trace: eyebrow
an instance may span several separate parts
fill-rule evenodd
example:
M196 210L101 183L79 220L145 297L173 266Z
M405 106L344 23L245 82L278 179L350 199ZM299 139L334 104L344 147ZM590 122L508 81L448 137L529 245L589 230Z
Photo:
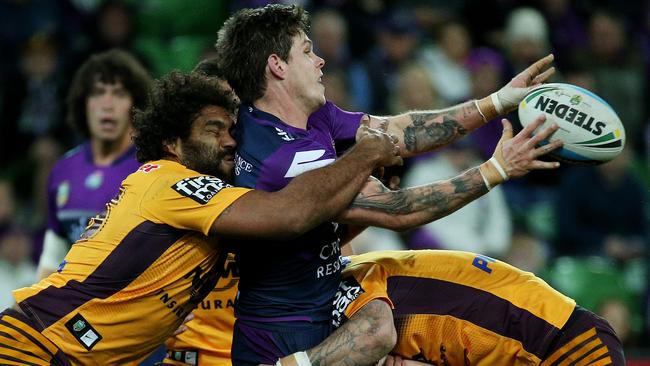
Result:
M304 45L306 43L310 48L313 47L313 44L312 40L308 39L305 39L303 42Z
M224 122L221 120L212 119L207 121L206 122L205 126L208 127L214 126L218 128L225 128L225 122Z

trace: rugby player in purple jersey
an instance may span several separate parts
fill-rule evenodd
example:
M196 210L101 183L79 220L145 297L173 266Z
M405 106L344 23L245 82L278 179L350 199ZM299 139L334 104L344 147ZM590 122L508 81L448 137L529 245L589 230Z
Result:
M379 300L369 302L339 331L327 348L301 352L318 344L332 332L331 319L332 301L339 284L342 265L339 247L364 224L404 230L430 221L454 211L510 177L519 177L531 170L556 168L559 164L539 161L537 157L560 146L561 142L540 148L534 146L545 136L549 136L558 126L552 126L531 139L531 132L543 122L541 117L535 125L513 137L511 124L504 119L504 135L492 159L452 179L420 187L392 192L383 187L379 181L371 179L352 204L335 222L325 223L292 242L263 241L239 243L236 250L240 273L239 292L235 309L237 318L233 339L233 365L256 365L260 363L274 363L281 357L294 353L303 362L323 363L372 364L390 351L395 343L395 331L389 305ZM228 19L220 31L216 45L219 67L241 100L236 133L238 144L235 160L235 185L272 191L279 190L295 177L306 171L326 166L355 141L356 131L362 120L369 120L370 126L384 126L397 137L401 155L405 157L429 151L447 145L499 115L514 109L528 91L543 82L554 72L551 55L539 60L514 78L500 90L483 99L470 101L444 110L411 112L389 117L377 117L344 111L326 100L321 79L324 60L315 54L308 34L308 15L299 6L269 5L263 8L241 10Z

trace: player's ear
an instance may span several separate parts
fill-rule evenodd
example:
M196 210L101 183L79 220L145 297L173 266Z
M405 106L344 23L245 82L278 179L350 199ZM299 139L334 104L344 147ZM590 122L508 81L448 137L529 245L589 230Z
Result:
M169 140L163 142L163 149L165 153L174 158L178 160L180 160L182 154L181 147L181 142L180 138L175 138L177 139Z
M286 72L286 62L281 59L277 54L270 54L267 59L267 70L274 76L279 79L284 79Z

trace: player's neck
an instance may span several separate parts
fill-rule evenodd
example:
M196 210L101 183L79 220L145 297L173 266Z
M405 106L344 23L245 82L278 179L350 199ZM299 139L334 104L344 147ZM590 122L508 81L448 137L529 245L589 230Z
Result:
M91 139L91 147L94 165L105 166L111 165L114 161L125 153L131 146L130 133L124 138L113 141L103 141L95 139Z
M271 114L277 117L285 123L294 127L303 129L307 129L307 122L308 118L311 113L299 100L282 89L277 89L275 90L267 90L263 97L255 101L253 105L258 109Z

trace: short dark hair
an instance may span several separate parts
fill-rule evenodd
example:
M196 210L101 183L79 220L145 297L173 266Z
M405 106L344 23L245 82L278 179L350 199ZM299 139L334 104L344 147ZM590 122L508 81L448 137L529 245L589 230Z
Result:
M307 33L309 29L309 15L302 7L295 5L271 4L262 8L240 10L227 19L218 33L218 38L216 44L218 63L227 80L241 100L246 103L251 103L262 97L266 89L265 69L268 56L276 53L283 61L289 61L292 38L302 32Z
M164 158L167 154L164 149L164 145L179 138L183 140L187 139L191 132L192 125L197 115L204 107L212 105L219 106L236 116L237 105L234 93L220 84L217 78L194 72L187 74L176 71L172 72L156 81L149 94L145 109L135 109L134 118L134 139L137 161L144 162Z
M145 103L148 90L152 82L150 75L138 60L128 52L117 49L94 54L85 62L81 66L75 74L67 98L67 122L85 138L89 138L90 134L86 114L86 102L95 82L99 81L111 84L121 82L132 98L134 107L142 107Z
M224 75L218 65L218 62L216 58L212 58L210 59L206 59L199 62L192 71L203 74L207 76L217 77L220 78L225 79Z

